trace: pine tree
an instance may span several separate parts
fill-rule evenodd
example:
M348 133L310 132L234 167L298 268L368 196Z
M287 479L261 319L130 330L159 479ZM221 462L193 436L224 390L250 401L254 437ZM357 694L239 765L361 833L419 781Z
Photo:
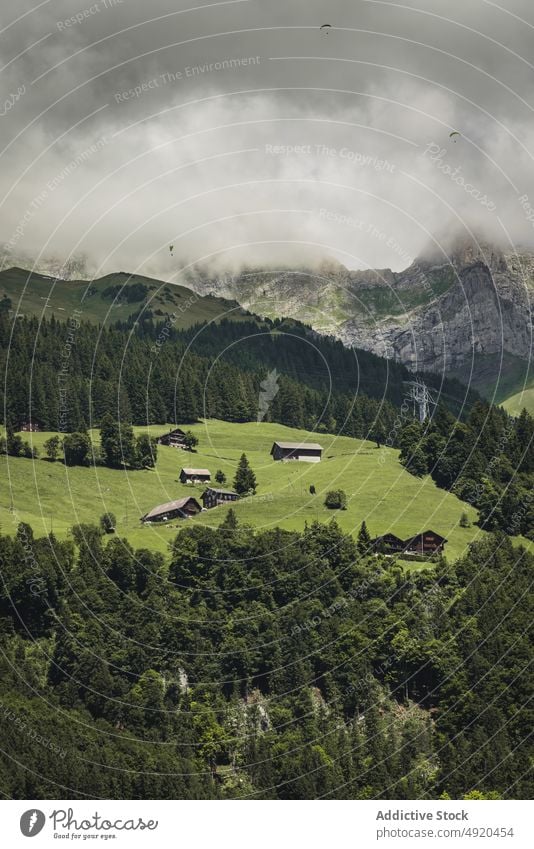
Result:
M222 530L236 530L238 526L238 522L237 517L233 508L230 508L227 513L223 521L219 527Z
M243 453L240 459L234 480L234 489L239 495L255 494L256 490L256 477L250 466L246 455Z
M367 528L365 521L362 521L359 531L357 539L357 546L359 553L363 555L369 553L372 547L371 542L371 537Z

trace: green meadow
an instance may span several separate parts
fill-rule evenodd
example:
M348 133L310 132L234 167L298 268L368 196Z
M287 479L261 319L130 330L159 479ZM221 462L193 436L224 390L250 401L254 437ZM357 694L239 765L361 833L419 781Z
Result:
M11 300L13 309L20 315L41 317L54 315L57 320L63 321L76 317L80 320L105 324L128 320L142 309L142 314L146 316L148 310L153 311L156 319L173 315L172 326L177 329L186 328L201 322L219 321L223 316L238 322L248 316L235 302L211 296L200 297L188 288L137 275L120 272L90 281L80 280L63 280L13 267L0 272L0 298L6 297ZM129 296L135 286L142 287L141 293L132 300Z
M534 414L534 383L531 383L531 385L511 396L504 401L502 405L512 416L518 416L521 412L525 407L529 413Z
M0 516L2 533L12 533L20 520L31 524L37 536L52 531L59 537L65 537L74 523L97 523L101 514L109 510L116 515L118 535L126 537L132 545L165 552L176 531L188 522L217 526L228 511L224 505L204 512L195 518L158 525L142 525L139 518L154 506L189 494L199 498L205 486L183 485L177 480L181 467L207 467L213 475L220 468L227 476L226 488L231 488L238 459L245 451L259 483L257 494L232 504L239 520L260 528L280 527L302 531L305 522L336 520L345 531L356 534L364 519L372 536L390 531L402 537L430 528L447 537L446 554L450 561L460 557L470 542L484 534L475 524L476 511L450 493L437 488L429 477L419 479L409 474L399 463L397 450L386 448L378 449L371 442L344 437L312 434L271 423L232 423L210 420L189 427L199 438L198 450L192 453L159 445L157 467L152 470L133 471L102 468L65 467L63 463L1 456L3 480L7 481L0 493ZM320 441L324 449L322 463L274 462L269 453L274 439L289 441ZM328 489L343 489L349 498L347 511L328 511L323 502ZM51 433L23 434L43 453L42 446ZM468 515L471 527L458 527L462 511ZM166 432L167 426L153 426L148 429L153 436ZM309 494L310 484L316 487L316 495Z

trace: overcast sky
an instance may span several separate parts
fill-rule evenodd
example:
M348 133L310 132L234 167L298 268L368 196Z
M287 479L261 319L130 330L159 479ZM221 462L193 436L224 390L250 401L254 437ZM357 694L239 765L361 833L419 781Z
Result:
M3 0L0 10L0 151L1 241L5 244L3 264L23 254L64 257L85 253L98 269L140 271L173 279L183 264L209 260L218 266L308 264L327 254L352 267L404 267L434 238L439 243L453 232L481 232L512 246L534 244L534 133L534 8L529 0L506 0L506 9L486 0L410 0L398 4L373 0L237 0L215 3L177 0L99 0L95 2Z

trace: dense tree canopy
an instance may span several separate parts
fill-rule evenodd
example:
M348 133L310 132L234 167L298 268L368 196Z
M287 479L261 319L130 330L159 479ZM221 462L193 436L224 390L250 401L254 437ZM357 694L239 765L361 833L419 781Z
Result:
M276 390L263 416L265 420L318 431L337 432L356 437L373 436L394 445L397 431L394 423L404 390L405 369L362 351L351 351L333 340L314 336L310 345L309 331L297 323L224 322L186 331L167 330L161 345L162 326L147 320L137 323L134 334L130 324L101 328L83 322L74 328L55 320L21 318L14 324L0 311L0 363L5 380L0 383L0 403L5 422L14 426L31 419L47 430L66 432L84 432L87 426L99 427L107 416L125 426L172 422L185 424L206 416L237 422L257 420L262 382L270 369L277 368ZM127 450L129 442L126 432L121 436L110 434L110 461L119 461L118 440ZM466 391L454 386L452 394L461 401Z
M302 534L276 529L255 533L229 512L218 530L190 525L178 534L168 560L146 550L133 551L125 540L103 536L97 527L79 526L68 543L50 537L35 540L30 527L21 524L16 537L0 536L0 633L3 688L0 788L7 797L202 798L432 798L474 795L520 798L531 797L529 737L532 727L529 627L531 623L529 592L534 558L501 535L475 545L453 568L442 561L431 571L404 573L394 561L365 553L365 528L358 543L341 532L335 522L313 525Z
M460 423L444 408L440 407L431 419L422 425L413 421L406 424L400 434L401 460L409 471L416 475L430 474L438 486L451 490L461 499L470 503L479 510L480 524L486 530L502 530L511 535L523 534L534 540L534 420L525 409L518 418L512 418L503 409L476 401L465 423Z

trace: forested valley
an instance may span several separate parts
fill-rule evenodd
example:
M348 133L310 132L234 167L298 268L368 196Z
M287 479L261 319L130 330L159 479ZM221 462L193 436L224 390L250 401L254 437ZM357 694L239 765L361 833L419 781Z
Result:
M2 677L2 759L0 790L4 796L19 798L95 797L110 798L528 798L532 750L527 745L532 731L532 677L529 673L533 557L498 533L475 545L452 567L443 560L432 570L408 573L393 560L368 553L364 540L343 535L335 523L310 525L302 534L277 530L256 532L239 524L230 510L218 529L188 526L177 535L168 559L146 550L133 551L125 540L104 538L95 526L75 527L69 542L50 537L34 539L30 527L20 524L16 537L0 536Z

